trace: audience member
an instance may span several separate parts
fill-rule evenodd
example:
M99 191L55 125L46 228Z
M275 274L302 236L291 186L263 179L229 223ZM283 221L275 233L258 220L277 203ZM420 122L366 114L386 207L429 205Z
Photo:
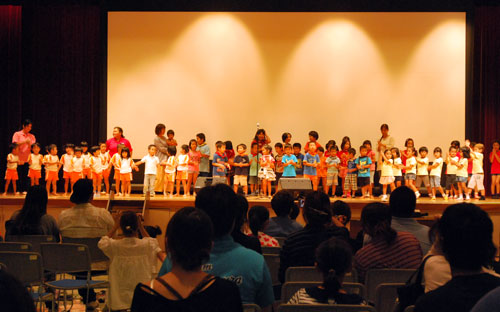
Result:
M428 312L437 311L443 312L450 311L457 312L470 311L479 299L492 290L500 285L500 278L483 272L483 268L492 262L496 251L492 240L493 224L487 213L475 205L468 203L462 203L449 206L444 212L438 224L438 233L442 251L451 268L452 279L444 285L420 297L415 306L415 312L424 311Z
M297 222L291 219L290 214L292 210L295 205L293 195L289 191L281 190L276 193L273 197L271 201L271 206L276 215L276 217L271 218L267 227L265 228L264 233L273 237L286 237L292 233L300 230L304 227Z
M60 235L58 226L55 218L47 213L47 208L48 196L46 188L38 185L29 187L22 209L14 212L9 221L6 222L6 235L52 235L58 243L60 240Z
M338 227L332 224L329 196L322 192L316 191L308 194L305 200L303 212L306 225L303 229L289 235L285 241L280 254L279 280L282 284L285 280L285 273L288 267L297 266L313 266L315 262L315 250L320 243L334 236L340 237L346 240L348 239L348 231L343 227Z
M408 232L414 235L419 240L424 256L428 252L431 246L428 235L429 227L421 224L414 219L413 218L415 211L417 198L414 192L409 188L405 186L400 186L391 193L390 200L390 206L392 218L391 227L398 232Z
M306 288L302 288L287 302L290 304L366 304L362 297L356 294L347 294L341 289L345 274L352 270L352 252L348 243L341 239L336 238L332 238L321 243L316 251L316 268L323 274L323 285Z
M241 298L243 303L255 303L262 307L264 311L270 311L271 306L274 301L274 296L270 274L263 256L252 250L243 247L239 244L235 243L233 239L230 235L234 226L235 216L235 207L237 204L237 196L231 188L224 184L216 184L216 185L205 187L198 192L195 202L195 206L205 212L211 218L214 228L214 245L210 255L209 261L203 265L202 270L206 272L235 282L239 287ZM162 275L172 271L172 264L171 259L167 258L163 264L159 274Z
M351 219L351 210L349 204L341 200L337 200L332 203L331 207L332 215L332 220L334 223L344 227L347 229L347 227ZM361 248L363 243L362 238L360 240L352 239L349 233L349 243L351 246L354 253Z
M261 246L258 237L249 236L243 233L247 227L248 202L244 195L238 194L237 197L237 201L235 209L235 225L231 234L235 242L238 243L244 247L255 251L262 255Z
M359 275L359 281L364 282L366 272L371 269L394 268L414 269L418 268L422 259L422 251L418 240L412 234L405 232L396 232L391 226L391 216L390 209L387 205L380 203L370 203L363 208L361 216L361 223L364 232L371 237L371 241L366 244L355 254L354 263L356 269Z
M0 311L11 312L34 312L36 311L34 303L32 297L22 283L9 273L8 272L8 268L0 264Z
M210 218L201 210L191 207L185 207L175 213L169 222L166 232L166 248L169 255L171 267L170 272L163 274L150 282L149 287L143 284L136 285L131 310L139 312L175 311L237 312L242 310L242 304L238 288L233 282L202 272L202 265L208 261L211 255L214 232Z
M115 225L107 235L102 237L97 245L110 260L109 271L110 292L109 295L112 310L123 310L130 309L134 290L138 283L153 278L153 274L156 274L156 255L163 260L161 257L162 252L156 239L150 237L144 227L141 215L137 215L131 211L126 211L121 214L115 215ZM113 239L116 232L120 227L124 237L123 239ZM139 231L143 238L138 238Z
M278 241L272 236L268 235L263 232L267 226L269 222L269 212L267 208L263 206L253 206L250 210L248 214L249 221L249 225L251 232L253 236L258 238L261 246L266 247L279 247Z

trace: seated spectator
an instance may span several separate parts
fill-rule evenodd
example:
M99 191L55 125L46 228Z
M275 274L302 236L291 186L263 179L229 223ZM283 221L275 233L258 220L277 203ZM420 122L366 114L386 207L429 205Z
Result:
M296 220L300 213L300 209L297 204L293 203L295 204L291 207L291 210L289 216L292 221L296 222ZM302 227L301 229L303 228L301 224L300 223L298 224Z
M107 234L114 226L114 221L112 216L106 209L93 206L90 202L93 197L93 189L92 180L82 179L76 182L73 187L73 193L69 200L76 205L69 209L62 211L59 217L59 226L62 237L79 238L90 238L101 237ZM83 302L87 302L87 309L91 310L97 307L96 295L92 287L89 292L89 298L86 297L86 289L78 289L79 293L83 298Z
M250 210L248 214L249 222L249 226L251 231L251 235L258 238L260 243L264 247L279 247L278 241L274 238L268 235L263 232L267 226L269 222L269 212L267 208L263 206L253 206Z
M355 254L354 261L355 268L359 275L359 281L364 282L366 272L371 269L395 268L408 269L417 269L422 259L422 252L419 241L412 234L405 232L397 232L391 228L391 216L390 209L387 205L380 203L372 203L365 206L362 211L361 220L363 231L371 237L371 241L366 244Z
M265 228L264 233L270 236L275 237L286 237L291 234L303 228L299 223L291 219L290 214L294 206L296 207L293 196L289 191L281 190L274 195L271 201L271 206L273 210L276 214L276 217L271 218L267 227Z
M488 293L479 300L474 306L471 311L472 312L499 312L500 310L500 287L498 287Z
M247 224L248 202L244 195L237 194L237 202L235 206L235 214L236 212L235 221L235 225L231 234L235 242L238 243L244 247L255 251L262 254L261 246L258 238L244 234Z
M115 215L115 225L107 235L102 237L97 245L110 260L109 271L110 295L111 310L123 310L130 309L133 293L135 288L138 283L146 280L150 280L156 273L156 259L157 255L163 261L162 252L156 239L150 237L143 225L142 216L138 215L131 211L126 211L121 214ZM113 238L116 232L120 227L125 238L116 240ZM139 231L143 238L138 238Z
M8 268L6 268L2 265L0 268L0 311L11 312L33 312L37 311L34 304L33 300L30 294L21 282L8 272Z
M205 187L198 192L195 202L195 206L203 211L209 216L212 221L214 229L214 245L207 263L203 265L202 270L207 273L227 279L236 283L239 287L242 303L256 303L265 311L270 311L271 306L274 301L274 296L270 274L266 263L263 256L252 250L243 247L239 244L235 243L230 234L234 225L235 217L235 207L237 204L237 197L233 190L228 186L224 184L216 184L216 185ZM162 275L172 271L172 263L171 259L167 257L163 264L159 274Z
M347 241L348 237L348 231L343 227L338 227L332 224L329 196L322 192L316 191L308 194L305 200L303 212L306 225L303 229L296 232L287 237L280 253L279 281L283 284L285 280L285 273L288 267L299 266L314 266L315 260L315 251L320 243L332 237L341 237Z
M22 209L14 212L9 221L6 222L6 235L52 235L58 243L60 240L60 233L55 218L52 216L47 214L47 209L48 195L45 187L36 185L29 188L23 205Z
M290 304L366 304L362 297L356 294L346 294L342 289L342 285L345 274L352 271L352 254L351 249L348 243L341 239L336 238L332 238L321 243L316 251L316 268L323 274L323 284L320 286L299 289L288 302Z
M351 219L351 210L349 204L341 200L336 200L331 206L332 216L332 220L334 223L344 227L347 229L347 227ZM362 247L362 239L356 240L351 238L349 233L349 242L352 248L352 251L355 252Z
M439 239L442 251L451 268L452 279L443 286L427 293L418 299L415 306L415 312L424 311L428 312L437 311L451 311L455 312L470 311L479 299L492 290L500 285L500 278L484 272L483 267L488 265L493 261L496 250L492 240L493 224L487 213L475 205L468 203L462 203L449 206L444 212L438 224Z
M175 213L169 222L166 232L166 247L171 263L171 271L156 278L146 285L140 283L135 289L131 310L139 312L172 311L194 311L223 312L242 311L242 304L238 288L233 282L202 272L202 265L209 260L213 239L213 229L211 220L204 211L191 207L185 207Z
M429 227L421 224L414 219L413 218L416 206L416 197L414 192L409 188L405 186L400 186L391 193L390 200L390 206L392 218L391 227L398 232L407 232L412 234L419 240L423 254L427 254L431 246L431 244L428 237Z

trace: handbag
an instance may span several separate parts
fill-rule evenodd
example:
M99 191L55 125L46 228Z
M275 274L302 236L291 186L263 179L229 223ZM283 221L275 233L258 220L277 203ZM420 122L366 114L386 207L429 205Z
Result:
M402 312L409 306L414 305L419 297L424 294L424 288L422 285L422 280L424 268L426 261L433 255L428 255L430 256L425 257L419 267L409 278L405 285L398 288L397 289L399 305L399 311Z

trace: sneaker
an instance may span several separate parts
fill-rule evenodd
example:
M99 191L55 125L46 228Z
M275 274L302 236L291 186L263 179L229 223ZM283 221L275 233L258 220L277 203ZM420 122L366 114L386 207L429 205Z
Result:
M444 195L444 197L443 197L445 201L448 201L449 197L448 195Z
M459 201L463 201L463 197L461 194L459 197L458 196L456 200Z
M150 193L150 197L154 197L155 196L155 192L151 192L153 193Z
M97 192L94 194L94 198L100 198L101 196L101 194Z
M382 202L387 202L388 200L387 195L382 195L382 199L381 197Z
M455 195L454 194L453 199L457 199L458 197L459 196Z
M23 190L22 195L27 195L27 193L28 192L24 191Z
M415 191L416 198L418 199L421 195L418 190L416 193Z
M469 195L467 194L466 193L465 200L470 200L471 199Z
M432 196L431 200L436 200L436 197L434 196Z
M346 198L351 198L351 196L352 195L348 194L347 193Z

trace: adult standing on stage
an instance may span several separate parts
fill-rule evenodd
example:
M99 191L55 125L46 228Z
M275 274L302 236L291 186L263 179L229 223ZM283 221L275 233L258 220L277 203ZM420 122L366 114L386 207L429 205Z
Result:
M252 144L257 143L259 152L261 152L264 145L272 143L271 142L270 137L267 135L264 129L258 129L253 140L252 139Z
M395 144L395 142L394 138L389 135L389 126L386 124L382 124L380 128L380 130L382 135L380 139L378 140L377 145L378 156L377 165L377 169L375 170L379 171L379 178L380 176L380 172L382 168L382 165L383 159L381 155L383 154L385 150L393 148Z
M161 123L156 125L155 130L156 136L154 139L154 144L157 150L156 155L158 158L160 163L168 158L167 151L168 146L167 142L167 138L165 136L166 130L166 126ZM164 185L164 172L166 166L158 165L157 169L157 173L154 190L157 192L162 192Z
M28 177L28 173L29 167L28 158L31 152L31 145L35 143L36 139L34 135L30 133L32 127L32 123L30 119L25 119L22 124L22 130L15 132L12 139L12 143L17 143L19 147L19 153L18 157L20 162L17 168L19 177L18 184L18 190L24 194L26 194L29 184Z
M130 143L125 137L123 134L123 129L120 127L116 126L113 130L113 137L107 140L106 142L107 150L109 151L110 157L117 153L117 148L118 144L123 144L130 149L131 154L132 152L132 148Z

